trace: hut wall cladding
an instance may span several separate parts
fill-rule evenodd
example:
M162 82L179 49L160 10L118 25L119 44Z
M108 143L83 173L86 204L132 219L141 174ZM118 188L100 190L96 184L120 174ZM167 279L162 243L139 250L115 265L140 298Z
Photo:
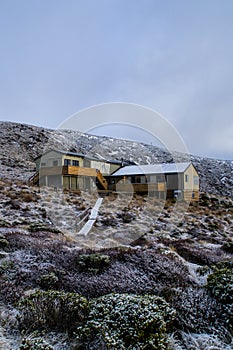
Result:
M186 171L184 173L184 190L189 190L198 191L199 189L199 180L196 184L195 181L195 177L198 178L198 174L196 170L192 164L186 169ZM187 182L186 179L188 180ZM185 177L187 176L187 178Z
M184 190L184 195L183 197L185 201L198 201L199 199L199 191L197 190Z

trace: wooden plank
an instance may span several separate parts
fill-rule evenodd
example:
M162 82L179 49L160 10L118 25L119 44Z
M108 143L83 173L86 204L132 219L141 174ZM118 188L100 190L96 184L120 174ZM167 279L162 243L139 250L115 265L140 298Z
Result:
M85 236L89 233L93 226L97 217L99 209L102 203L103 199L104 198L98 198L92 210L91 211L91 215L90 213L89 219L86 223L78 233L79 234L81 234Z
M194 202L199 200L199 191L197 190L184 190L184 200L189 201L194 201Z
M68 166L67 173L67 175L85 176L90 177L96 177L97 175L97 170L92 168L78 167L72 166Z
M99 171L97 174L97 178L99 182L99 183L105 191L106 190L108 189L108 185L107 181L103 176L101 172Z
M158 187L158 191L166 191L166 184L163 182L157 184Z
M92 168L88 168L72 166L58 166L54 167L41 167L39 172L40 174L40 176L59 175L72 175L79 176L96 177L97 175L97 170Z
M92 210L91 209L91 213L89 217L90 220L96 220L100 206L101 206L103 199L104 198L98 198Z
M165 185L164 186L160 186L161 189L158 189L158 184L149 183L143 184L131 184L127 183L125 184L121 183L117 183L116 188L117 191L122 192L129 192L144 193L156 191L164 191Z

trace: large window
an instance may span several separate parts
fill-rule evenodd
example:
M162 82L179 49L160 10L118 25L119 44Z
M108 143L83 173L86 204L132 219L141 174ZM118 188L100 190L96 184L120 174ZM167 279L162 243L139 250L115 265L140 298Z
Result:
M71 160L69 159L64 159L64 165L67 166L71 165Z
M141 183L145 183L143 184L147 183L147 180L146 176L141 176Z
M146 179L145 176L141 176L137 175L138 176L131 176L131 183L146 183Z
M194 185L199 185L199 177L198 176L194 176Z
M72 165L75 166L79 166L79 161L77 160L72 160Z

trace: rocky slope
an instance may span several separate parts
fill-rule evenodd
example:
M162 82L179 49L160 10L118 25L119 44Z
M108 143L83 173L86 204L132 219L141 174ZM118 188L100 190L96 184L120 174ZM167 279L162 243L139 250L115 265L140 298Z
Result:
M0 122L0 165L1 177L7 178L7 177L27 180L33 172L35 167L33 160L36 156L40 155L46 149L57 149L77 152L98 157L99 155L109 159L124 159L133 161L140 164L171 162L173 161L173 155L163 149L141 143L119 140L111 138L92 136L75 131L59 130L56 131L28 125L5 122ZM175 158L181 161L190 159L196 167L200 175L200 185L202 191L223 196L233 196L233 161L226 161L204 158L196 156L179 155L175 154Z
M135 349L176 350L202 350L233 350L232 335L232 268L233 246L233 199L202 194L199 204L191 205L179 221L179 207L172 219L175 203L168 202L157 212L156 201L138 196L128 201L127 208L115 206L113 198L105 198L99 217L93 230L87 238L72 234L72 223L63 234L50 220L49 213L43 205L45 200L38 188L31 188L21 182L2 180L0 184L1 197L0 216L0 348L5 349L49 350L102 349L131 349L131 344ZM63 199L63 216L71 209L79 212L85 210L95 199L90 195L79 197L68 191ZM109 248L104 244L110 240L117 239L125 244L114 248ZM117 330L114 326L116 317L120 317ZM127 328L134 333L127 335ZM139 317L141 322L134 323ZM130 239L124 242L128 234ZM50 204L50 193L47 199Z
M173 201L160 203L154 198L136 196L132 198L109 196L104 199L95 225L88 236L78 235L76 218L95 204L96 194L85 193L80 196L70 191L58 192L28 186L28 179L34 170L33 158L48 148L65 149L108 158L127 159L142 163L172 161L172 156L163 150L139 143L97 137L69 131L54 131L36 127L12 123L1 123L0 208L0 350L52 350L103 349L120 350L124 349L187 350L233 350L233 318L232 282L233 234L232 163L196 157L190 157L200 172L202 191L200 201L187 207ZM183 154L180 159L188 159Z

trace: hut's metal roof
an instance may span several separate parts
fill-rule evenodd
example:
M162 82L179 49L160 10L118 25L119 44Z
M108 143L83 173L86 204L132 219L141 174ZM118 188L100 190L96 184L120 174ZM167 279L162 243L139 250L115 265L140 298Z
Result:
M159 164L139 165L125 166L113 173L112 176L119 176L136 175L157 174L181 173L183 173L191 164L191 162L184 162L182 163L165 163Z

